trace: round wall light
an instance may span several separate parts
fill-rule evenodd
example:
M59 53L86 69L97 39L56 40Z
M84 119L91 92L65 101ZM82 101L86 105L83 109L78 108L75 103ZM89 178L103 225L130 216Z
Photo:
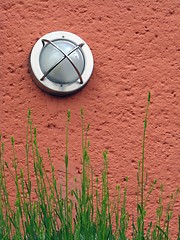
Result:
M71 94L76 92L85 86L89 80L92 73L94 64L92 52L88 46L81 38L74 34L68 32L60 31L49 33L40 38L34 45L30 54L30 71L36 84L43 90L51 94L56 95L62 96Z

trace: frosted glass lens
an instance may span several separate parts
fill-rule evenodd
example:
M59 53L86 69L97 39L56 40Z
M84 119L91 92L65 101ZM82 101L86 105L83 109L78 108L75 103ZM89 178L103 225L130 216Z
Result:
M79 78L77 73L70 61L66 58L62 61L62 62L55 67L48 75L48 79L56 83L58 83L62 84L71 83L77 81ZM47 44L42 50L41 54L40 55L40 66L43 73L46 74L48 70L54 66L58 61L64 57L64 54L62 53L52 45L51 44ZM79 70L80 74L82 74L84 67L84 58L81 50L79 48L69 55L69 57L77 68ZM57 46L64 52L67 54L73 50L76 46L76 45L69 41L63 40L57 40L52 42Z

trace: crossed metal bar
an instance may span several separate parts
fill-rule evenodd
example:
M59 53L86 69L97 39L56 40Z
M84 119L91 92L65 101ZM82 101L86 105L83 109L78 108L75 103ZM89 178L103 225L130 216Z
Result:
M46 39L42 39L42 43L44 47L46 41L47 42L50 44L64 55L60 60L56 62L54 66L53 66L42 76L40 80L43 81L46 76L58 65L65 59L67 58L74 68L77 73L80 80L80 84L83 84L83 80L81 74L78 69L69 57L69 55L75 51L80 48L85 44L83 43L78 44L74 49L73 49L68 53L67 54L51 41Z

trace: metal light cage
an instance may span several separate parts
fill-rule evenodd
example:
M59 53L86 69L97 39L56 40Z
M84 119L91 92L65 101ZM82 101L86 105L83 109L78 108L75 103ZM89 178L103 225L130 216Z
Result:
M60 31L52 32L45 35L38 40L33 47L30 54L30 71L35 82L42 90L51 94L56 95L63 96L71 94L76 92L85 86L89 80L92 73L94 64L93 57L92 53L89 47L81 38L74 34L68 32Z

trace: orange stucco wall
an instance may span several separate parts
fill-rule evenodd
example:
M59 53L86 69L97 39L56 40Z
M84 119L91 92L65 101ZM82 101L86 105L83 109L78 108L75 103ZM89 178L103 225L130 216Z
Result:
M65 127L67 110L71 109L70 138L70 176L73 182L74 175L78 175L80 167L81 137L81 127L79 113L82 106L84 110L86 119L90 124L91 128L89 136L91 141L90 154L92 163L98 176L102 167L102 151L108 148L109 156L109 178L111 190L119 183L124 186L124 177L129 175L128 192L128 203L129 209L135 211L137 162L141 157L141 143L143 131L143 121L148 89L152 96L148 122L145 166L148 172L149 180L158 179L158 187L162 183L165 189L164 195L165 203L168 197L180 184L180 106L179 102L180 98L180 4L179 0L153 0L149 1L143 0L80 0L1 0L0 5L1 27L0 32L1 40L0 55L1 59L0 124L5 144L5 156L7 161L11 162L10 136L15 136L17 153L20 162L24 164L25 154L24 148L26 132L27 110L31 109L34 122L38 130L38 140L42 155L46 156L46 148L50 147L53 161L59 172L60 178L63 178L63 166L65 147ZM93 74L87 86L77 94L64 98L56 97L46 94L35 85L28 72L28 60L30 51L36 40L45 34L57 30L69 31L78 35L87 42L91 49L94 57L95 63ZM179 196L175 205L175 214L173 221L172 234L175 234L180 206ZM152 207L157 202L158 188L150 199L150 205L149 218L153 215ZM44 156L45 164L48 168L49 163Z

